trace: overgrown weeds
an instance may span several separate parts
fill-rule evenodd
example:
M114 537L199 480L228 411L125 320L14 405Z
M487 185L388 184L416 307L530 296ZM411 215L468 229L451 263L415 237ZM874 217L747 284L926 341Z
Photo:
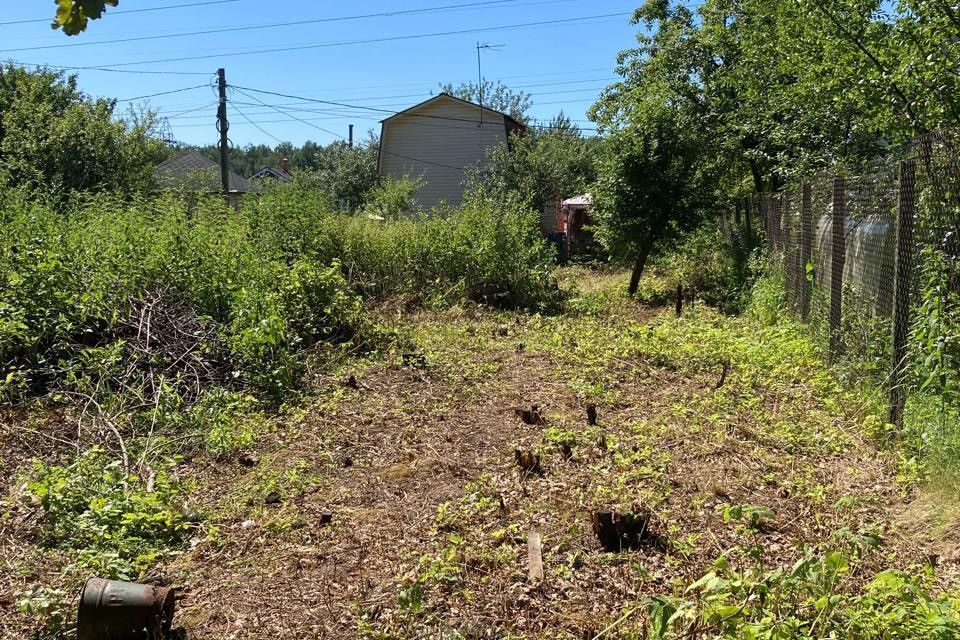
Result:
M217 198L175 193L131 199L92 194L58 209L21 191L0 190L0 401L13 404L43 397L77 425L76 451L87 451L60 465L38 465L29 485L43 511L45 543L68 549L78 563L114 575L135 576L181 542L184 522L177 514L179 485L169 473L171 456L204 452L219 462L252 447L260 433L274 428L269 413L299 391L305 370L382 344L388 333L375 324L368 305L398 299L412 306L437 306L471 302L492 306L544 310L555 307L560 295L552 274L553 251L538 237L535 214L512 202L497 203L479 194L459 209L408 218L397 215L397 194L384 189L389 218L334 213L320 191L278 187L234 210Z
M183 487L175 479L173 471L174 459L159 460L146 470L146 477L133 474L123 461L113 459L101 449L95 447L76 457L74 461L64 466L35 465L26 489L29 498L38 501L43 510L41 540L44 545L70 551L77 564L105 576L134 579L166 555L169 548L182 543L191 525L183 511L181 502Z
M790 568L766 565L771 559L761 544L755 544L746 549L729 551L715 561L713 570L688 586L680 598L660 597L649 600L650 637L660 639L689 637L722 639L831 638L882 638L890 640L920 638L954 639L960 631L960 596L953 594L934 595L932 571L913 573L890 569L881 571L870 577L867 559L881 547L881 538L873 533L842 530L836 533L829 548L821 553L809 546Z

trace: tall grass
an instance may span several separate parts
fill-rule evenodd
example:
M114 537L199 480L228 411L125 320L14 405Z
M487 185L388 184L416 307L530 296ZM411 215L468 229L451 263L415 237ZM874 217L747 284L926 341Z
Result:
M322 193L280 188L235 210L216 199L172 194L132 201L97 195L75 203L64 214L13 189L0 193L0 392L11 398L47 388L51 382L72 374L86 348L101 347L117 339L113 329L129 315L135 300L158 288L183 301L196 315L216 325L236 370L249 382L275 392L294 384L298 371L298 354L317 342L361 342L369 330L362 301L399 297L413 304L441 304L469 300L492 305L544 309L556 301L557 289L551 277L552 252L537 234L535 214L513 203L498 204L477 196L461 208L415 219L376 220L331 212Z
M309 254L314 260L325 263L339 259L350 286L367 299L404 298L413 303L447 303L469 300L494 306L543 310L557 303L557 288L552 276L554 251L539 234L537 214L514 201L497 202L480 193L472 195L459 209L379 220L362 215L328 214L319 196L309 196L290 188L279 188L252 205L250 214L258 225L269 230L271 244Z

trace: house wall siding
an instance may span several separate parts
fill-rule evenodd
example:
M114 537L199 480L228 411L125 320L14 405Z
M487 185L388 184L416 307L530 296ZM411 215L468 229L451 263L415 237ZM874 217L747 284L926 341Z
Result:
M381 176L393 178L423 176L424 183L417 195L418 203L427 210L443 202L454 207L462 203L463 187L468 167L485 164L488 149L507 142L506 126L502 115L485 110L481 128L478 108L452 100L439 100L407 113L403 113L385 122L382 130L379 170Z

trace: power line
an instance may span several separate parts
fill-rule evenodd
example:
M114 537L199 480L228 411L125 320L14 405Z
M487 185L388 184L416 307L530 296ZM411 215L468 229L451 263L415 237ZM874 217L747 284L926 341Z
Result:
M375 17L390 17L443 11L516 2L520 0L485 0L478 2L424 8L363 14L349 16L308 19L275 23L220 28L165 35L151 35L90 42L75 42L6 49L0 49L0 52L28 51L133 42L172 38L266 29L374 18ZM567 0L556 0L562 2Z
M131 98L117 99L116 102L129 102L147 98L183 92L200 88L206 88L210 86L209 84L203 84L184 88L161 92L133 97Z
M10 59L6 59L7 64L31 67L38 69L49 69L67 71L99 71L117 73L122 73L144 75L166 75L189 76L210 76L209 72L166 71L154 70L134 70L110 68L99 66L70 66L47 64L32 63Z
M346 103L313 98L309 98L288 94L232 85L233 88L250 97L251 97L242 90L271 95L304 101L330 105L352 109L369 111L384 114L394 115L399 112L387 109L362 105L353 105ZM476 120L465 118L458 118L428 114L421 114L411 113L410 116L428 119L476 123ZM529 125L534 128L548 129L555 128L548 125ZM563 101L560 103L573 102L578 101ZM586 101L593 101L593 99L587 99ZM552 104L550 103L540 103L543 104Z
M467 167L461 167L428 161L399 154L385 150L381 145L379 152L420 163L438 167L452 169L458 171L465 171Z
M414 98L427 99L438 94L430 92L420 92L416 93L399 94L380 96L373 96L346 98L338 98L338 100L345 102L361 102L381 100L390 100L410 98ZM543 86L553 86L581 84L587 82L609 81L612 82L619 78L592 78L594 79L573 80L525 85L514 85L513 88L518 89L531 88ZM584 92L597 90L594 88L583 88L579 89L572 89L566 92L574 93L582 91ZM550 95L561 92L539 92L530 94L534 98L539 95ZM297 106L297 103L286 103L274 105L280 107L292 107ZM403 105L390 103L392 104L381 104L374 106L383 107L401 106Z
M233 103L233 107L235 111L250 124L266 135L274 140L280 145L283 141L267 131L263 128L257 123L252 120L241 110Z
M348 109L344 107L339 111L310 108L305 107L302 103L294 102L279 103L268 105L260 101L259 104L270 108L279 107L298 112L321 113L344 117L353 115L358 109L363 110L369 106L379 109L381 113L395 113L389 107L407 107L411 105L407 102L370 105L357 105ZM536 105L536 97L563 94L596 92L605 87L592 87L555 91L547 91L531 95ZM386 99L415 97L425 100L435 96L420 93L392 96L382 96L378 99ZM238 103L247 106L258 106L253 103ZM474 125L475 120L466 120ZM260 112L253 115L261 115L265 112ZM371 100L376 98L365 98Z
M207 103L203 105L183 111L175 113L165 117L171 119L186 115L192 113L215 106L217 106L217 102Z
M346 138L342 135L321 127L284 111L281 109L263 102L256 97L246 93L235 86L231 87L235 89L240 93L280 113L326 133L344 139Z
M119 15L137 13L159 11L182 8L191 8L200 6L221 4L238 2L242 0L207 0L207 1L157 7L125 10L112 11L108 12L111 17ZM27 19L14 21L0 22L0 26L33 23L52 23L51 18L47 17L45 18Z
M305 118L298 117L288 113L283 113L289 117L254 121L258 124L277 124L299 122L312 126L332 135L342 138L344 137L331 131L314 126L310 123L315 121L355 119L376 122L376 118L361 116L347 116L343 115ZM431 122L426 125L432 128L454 130L476 130L476 120L472 124L459 125ZM558 128L549 125L529 124L527 128L551 130ZM597 128L575 125L575 128L583 132L591 132L598 131ZM203 123L190 123L177 126L190 128L210 126ZM263 114L250 114L254 115L265 115Z
M153 60L145 60L101 65L96 69L107 69L149 64L155 64L240 56L264 54L378 43L401 41L495 31L518 29L541 26L567 24L614 17L621 18L631 16L630 12L613 13L515 24L427 33L366 39L264 49L159 59ZM93 67L76 67L76 69L95 68Z
M389 155L428 165L462 171L466 170L466 167L459 167L411 157L384 150L381 145L380 152ZM334 136L345 140L345 137L341 135L318 126L311 123L306 120L285 113L281 110L265 103L234 86L233 88L240 93L280 112L296 120ZM259 125L248 118L234 106L234 107L248 122L273 139L280 143L281 141L261 128Z
M380 83L372 85L345 87L327 87L326 90L331 91L362 91L370 89L396 89L410 87L433 87L436 83L436 79L422 81L393 84L384 84ZM577 74L589 74L602 71L610 73L612 69L605 67L600 68L578 69L567 70L560 72L535 73L531 74L520 74L504 76L499 76L496 80L501 81L522 78L537 78L553 76L569 76ZM512 88L523 88L523 85L517 85ZM584 79L577 82L585 82L590 80Z

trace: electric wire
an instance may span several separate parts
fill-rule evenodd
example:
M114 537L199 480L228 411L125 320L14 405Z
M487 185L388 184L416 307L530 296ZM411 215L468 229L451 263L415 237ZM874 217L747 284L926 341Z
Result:
M194 113L203 109L214 107L219 104L215 102L213 103L207 103L203 105L183 111L181 111L165 117L169 119L177 118L189 114Z
M286 112L279 108L268 104L260 100L256 96L252 96L241 90L237 86L232 86L232 88L249 98L254 100L288 117L301 122L309 126L339 138L344 139L346 138L342 135L319 126Z
M482 0L484 1L405 10L381 12L338 17L330 17L254 25L228 27L162 35L139 36L109 40L73 42L4 49L0 49L2 53L53 49L146 41L173 38L268 29L374 18L375 17L391 17L444 11L493 5L502 5L516 2L520 0ZM555 2L567 2L571 0L551 0Z
M110 17L126 14L161 11L166 10L182 8L192 8L201 6L222 4L239 2L242 0L207 0L207 1L147 8L111 11L107 12ZM39 18L0 22L0 26L33 23L51 23L52 19L48 17L46 18Z
M275 141L280 145L284 142L266 130L257 123L252 120L241 110L233 103L233 109L245 120L261 132Z
M116 102L130 102L142 99L183 92L200 88L205 88L209 86L209 84L202 84L193 86L150 94L132 97L132 98L117 99Z
M76 66L34 63L16 60L8 58L5 63L12 65L16 65L30 67L37 69L49 69L67 71L95 71L132 74L141 75L164 75L187 76L210 76L210 72L171 71L163 70L125 69L109 68L101 66Z
M298 100L336 106L351 109L367 111L393 116L404 111L399 112L387 109L363 105L354 105L346 103L305 97L235 85L230 85L235 89L247 95L244 91L248 91ZM422 114L410 113L406 115L420 118L475 123L476 120L465 118L459 118L429 114ZM549 125L530 125L534 128L547 129L556 128ZM595 100L591 98L580 102ZM579 101L563 101L560 103L571 102Z
M95 69L108 69L150 64L205 60L239 56L255 55L368 44L402 41L486 32L520 29L543 26L570 24L592 20L629 17L630 13L621 12L604 14L504 25L397 36L302 45L252 50L145 60L100 65ZM84 69L88 67L76 67L76 69Z

